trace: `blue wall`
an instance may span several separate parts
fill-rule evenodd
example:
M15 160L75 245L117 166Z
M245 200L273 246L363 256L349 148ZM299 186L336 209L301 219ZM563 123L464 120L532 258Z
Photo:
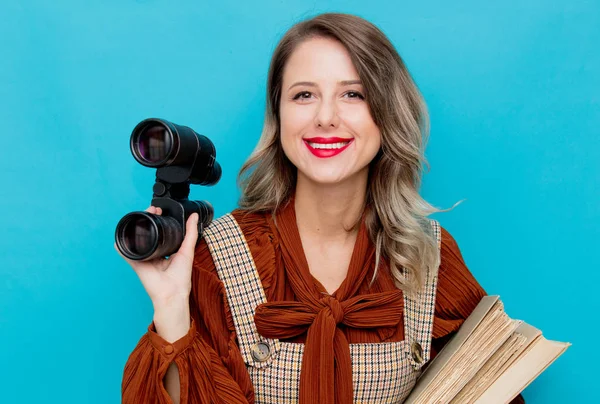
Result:
M132 126L146 117L157 116L190 126L214 140L223 169L222 181L213 188L193 188L191 198L212 200L218 216L234 208L238 195L235 183L237 171L258 140L263 118L265 80L270 56L278 39L294 22L319 12L338 11L360 14L382 28L397 47L422 90L431 111L432 133L427 155L433 167L424 180L423 195L433 203L444 208L463 198L468 199L453 212L435 215L457 240L469 267L488 293L501 294L509 314L540 327L548 338L572 342L573 346L523 393L528 403L591 402L598 358L593 340L598 274L599 165L600 3L592 1L441 1L406 2L380 1L283 2L279 1L246 2L227 0L216 2L147 0L131 1L4 1L0 6L0 114L2 145L0 163L4 181L0 220L3 262L0 266L0 402L118 403L123 365L152 318L152 306L134 272L113 250L113 234L117 221L128 212L148 207L155 172L136 163L127 147Z

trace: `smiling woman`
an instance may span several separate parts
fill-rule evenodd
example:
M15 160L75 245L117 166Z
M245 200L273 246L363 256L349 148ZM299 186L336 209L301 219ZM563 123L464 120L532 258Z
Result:
M402 59L386 36L375 26L361 18L345 14L325 14L298 24L290 29L279 43L272 57L268 80L266 119L261 139L253 154L242 168L240 175L243 191L240 207L252 211L276 211L295 193L296 209L308 229L322 228L324 224L337 231L341 225L344 230L356 229L363 214L371 239L376 243L376 263L385 255L398 289L417 290L422 286L423 269L437 267L439 263L435 241L426 216L441 211L427 203L419 194L423 166L427 164L424 149L428 135L428 122L425 104ZM336 201L334 208L344 213L335 218L330 212L313 221L326 202ZM318 144L348 142L333 149ZM353 233L341 233L351 245ZM311 274L322 266L312 263ZM322 277L332 276L329 265ZM330 245L330 238L316 243ZM319 255L319 262L328 259ZM305 245L311 240L303 239Z
M301 403L402 402L412 390L422 371L469 315L485 293L466 267L454 238L436 221L426 217L440 210L430 205L419 194L427 132L427 114L421 95L393 45L377 27L362 18L346 14L326 13L296 24L283 36L273 55L268 75L266 115L261 139L240 173L242 192L240 208L212 222L197 247L184 250L185 256L194 256L188 267L168 269L182 287L175 297L154 302L155 319L127 362L123 379L123 402L214 402ZM183 274L191 273L190 283L183 282Z
M284 91L280 104L281 130L281 143L286 156L298 170L298 185L302 186L307 181L317 184L340 184L349 179L353 181L359 177L367 178L369 166L381 147L381 134L370 113L368 103L363 95L365 91L347 50L339 41L329 38L315 37L302 42L291 55L284 69L282 84ZM300 81L304 78L310 78L310 81Z

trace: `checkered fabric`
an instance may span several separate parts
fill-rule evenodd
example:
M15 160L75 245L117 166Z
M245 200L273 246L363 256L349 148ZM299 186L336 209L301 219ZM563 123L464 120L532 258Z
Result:
M244 236L233 216L228 214L212 222L204 234L220 278L225 286L227 297L234 320L239 345L255 390L255 403L298 403L299 384L304 344L290 343L264 338L257 331L253 321L255 308L266 300L259 276ZM429 358L435 299L437 276L437 269L428 275L423 291L412 298L405 297L404 321L406 337L404 341L390 343L350 344L352 366L354 398L355 403L402 403L413 388L420 373L420 368ZM270 348L270 357L262 361L253 359L252 348L259 342L266 342ZM411 345L415 341L420 343L423 349L423 363L418 363L412 358ZM440 248L441 238L439 223L430 220Z
M405 340L416 341L421 345L423 352L422 356L424 360L420 363L415 361L411 354L409 356L412 366L417 372L429 360L430 356L431 340L435 307L435 303L439 266L436 266L433 271L428 271L424 287L420 292L415 295L404 294L405 313L410 313L410 320L405 322ZM430 223L434 234L438 244L438 262L441 248L441 229L440 224L436 220L430 219ZM412 348L408 345L408 349Z
M279 341L263 338L257 331L254 321L255 308L260 304L267 301L252 257L243 234L231 213L211 222L211 224L203 231L203 236L208 246L220 279L224 283L228 302L234 321L240 350L245 363L259 368L270 365L279 347ZM254 360L251 353L252 347L259 342L263 342L269 345L271 353L270 359L262 362Z

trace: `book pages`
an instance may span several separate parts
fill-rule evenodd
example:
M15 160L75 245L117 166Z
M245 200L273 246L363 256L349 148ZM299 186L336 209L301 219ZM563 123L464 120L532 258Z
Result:
M524 389L571 345L570 343L550 341L543 337L540 330L520 320L511 319L504 311L504 305L497 295L484 297L456 333L432 361L420 377L405 403L410 404L443 403L461 404L466 403L508 403Z
M522 391L569 347L570 343L550 341L542 336L534 339L533 346L495 381L476 402L477 404L500 403L508 403Z
M451 402L451 400L510 336L519 324L508 317L504 311L502 302L495 296L485 296L453 338L442 350L432 362L427 370L415 387L406 402L411 403Z
M515 331L509 338L492 356L486 363L451 402L451 404L473 403L478 398L487 390L520 353L527 342L527 338Z

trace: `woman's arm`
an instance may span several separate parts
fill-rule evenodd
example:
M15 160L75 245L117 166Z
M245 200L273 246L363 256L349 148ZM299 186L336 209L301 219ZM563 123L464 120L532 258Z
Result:
M227 309L224 288L216 273L213 262L205 242L201 241L195 253L188 315L183 309L165 310L157 310L147 332L140 340L128 359L124 371L122 385L122 400L123 404L146 403L172 403L221 402L244 403L253 400L253 389L247 373L239 370L246 369L236 344L235 330L228 326L231 320ZM182 315L187 316L187 323L182 319Z
M441 259L439 271L433 332L433 336L430 363L437 354L449 341L460 327L473 311L482 298L488 295L472 274L466 265L459 248L455 240L448 231L442 228ZM526 402L520 394L510 404L518 404Z
M169 395L172 399L174 404L180 404L180 389L179 370L175 362L170 364L164 379L164 384L167 391Z
M180 304L175 303L172 307L155 307L155 311L153 323L157 333L166 341L172 343L184 337L191 332L192 336L195 336L195 328L191 331L191 322L189 305L193 305L193 298L188 302L183 302ZM171 362L164 378L165 388L175 404L180 404L180 386L179 371L176 362Z

